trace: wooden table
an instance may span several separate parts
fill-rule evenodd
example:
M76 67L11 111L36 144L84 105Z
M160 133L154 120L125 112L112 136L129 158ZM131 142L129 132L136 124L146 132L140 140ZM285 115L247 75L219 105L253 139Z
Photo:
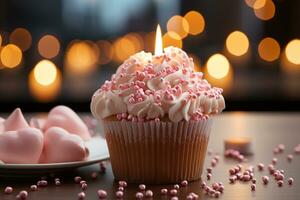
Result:
M293 152L293 147L300 142L300 113L252 113L235 112L231 113L224 113L216 118L209 144L209 148L221 155L220 163L213 169L213 176L211 180L206 182L211 184L216 181L224 182L225 190L219 199L238 200L258 199L287 200L295 200L300 199L300 155L294 155L293 162L287 162L287 155ZM255 166L262 161L265 165L269 164L274 156L272 150L277 144L282 143L286 145L284 153L277 155L278 161L276 168L285 170L286 177L293 177L295 181L292 186L288 186L285 181L284 186L279 188L272 177L268 185L263 185L260 178L264 175L269 175L268 171L258 172L256 168L255 177L257 180L257 187L255 192L250 191L250 183L239 182L232 184L228 184L228 169L237 164L237 161L223 157L223 143L224 139L232 135L252 137L254 152L253 156L248 157L248 162L242 163L244 167L251 165ZM88 188L86 192L86 199L98 199L97 194L98 189L105 189L108 193L107 199L115 199L115 193L117 189L117 184L115 183L109 162L108 161L106 173L100 175L95 179L91 179L91 173L95 171L99 171L99 165L95 165L83 168L70 172L63 172L54 176L62 179L62 186L55 186L53 182L53 178L49 178L49 185L34 192L29 192L29 199L36 200L61 199L65 200L72 199L77 199L77 195L81 190L79 185L74 183L73 177L78 175L88 182ZM29 190L30 185L36 183L39 177L29 176L23 177L0 178L0 199L5 200L14 199L20 190ZM186 199L186 195L190 192L194 192L200 195L200 199L211 199L203 194L200 188L200 181L189 183L188 187L179 189L178 199ZM161 196L159 192L161 188L172 188L172 184L168 186L164 185L152 186L148 185L147 188L153 190L154 194L153 199L170 199L170 196ZM137 185L130 185L126 188L124 199L135 199L135 194L137 191ZM10 195L5 195L3 191L8 184L14 188L14 193ZM209 166L211 157L207 154L205 168ZM202 178L206 181L206 173L204 173Z

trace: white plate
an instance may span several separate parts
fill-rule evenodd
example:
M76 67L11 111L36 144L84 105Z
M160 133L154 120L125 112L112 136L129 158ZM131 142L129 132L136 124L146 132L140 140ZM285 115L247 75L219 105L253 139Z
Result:
M89 150L89 156L86 160L82 161L71 162L59 163L35 164L0 164L0 174L4 174L10 172L25 174L34 172L39 173L49 172L54 171L59 171L72 168L76 168L89 165L103 161L109 159L109 154L107 146L106 141L103 137L99 136L95 136L90 140L86 142L86 145Z

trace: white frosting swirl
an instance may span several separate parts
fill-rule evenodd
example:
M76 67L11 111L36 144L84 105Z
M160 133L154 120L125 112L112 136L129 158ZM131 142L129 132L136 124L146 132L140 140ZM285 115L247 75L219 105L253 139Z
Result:
M220 112L225 108L225 103L222 94L222 89L213 87L204 79L202 79L203 73L194 71L194 65L192 59L188 57L186 53L180 49L173 47L164 48L164 54L159 56L154 56L150 53L140 52L132 56L121 65L112 77L111 81L106 81L101 88L96 91L92 99L91 106L91 110L94 116L99 119L103 119L110 116L116 115L120 119L139 121L149 120L168 117L170 121L177 122L184 120L199 120Z

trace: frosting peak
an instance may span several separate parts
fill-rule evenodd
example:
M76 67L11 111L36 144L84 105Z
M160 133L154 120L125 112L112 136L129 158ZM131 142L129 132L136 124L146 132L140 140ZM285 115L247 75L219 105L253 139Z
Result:
M220 88L213 87L204 79L202 72L195 72L193 60L181 49L173 47L164 48L164 54L157 56L150 53L140 52L132 56L123 63L112 77L110 81L106 81L93 95L91 105L91 110L94 116L98 119L103 119L110 116L116 115L119 120L145 121L146 120L158 120L165 117L174 122L178 122L182 120L200 120L206 118L210 115L221 112L225 107L224 97L220 94L224 91Z

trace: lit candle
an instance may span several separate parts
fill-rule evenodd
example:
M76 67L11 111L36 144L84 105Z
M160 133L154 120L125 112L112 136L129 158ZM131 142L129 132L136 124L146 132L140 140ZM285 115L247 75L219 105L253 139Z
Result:
M158 24L156 31L155 47L155 55L160 55L164 52L163 51L162 36L161 29L159 25Z

